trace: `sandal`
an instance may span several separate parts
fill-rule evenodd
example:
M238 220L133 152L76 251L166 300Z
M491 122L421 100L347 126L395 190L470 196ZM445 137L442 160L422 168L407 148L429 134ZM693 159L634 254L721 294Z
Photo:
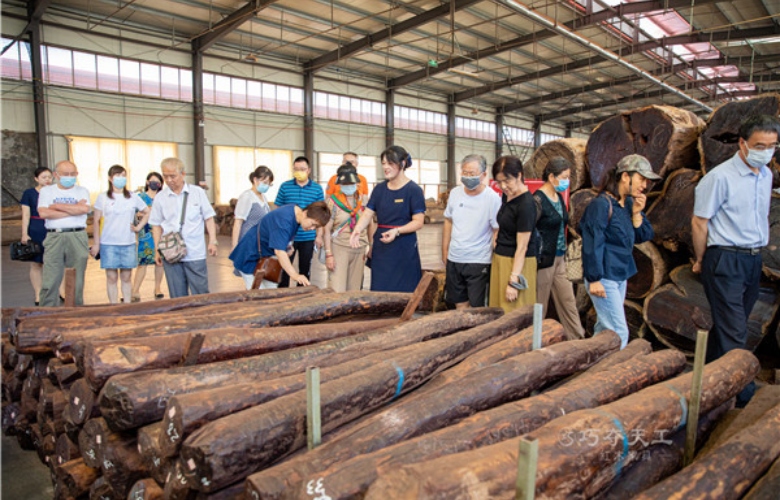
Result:
M141 298L140 295L138 296L132 296L131 301L132 302L140 302Z
M164 294L163 293L159 293L155 295L155 299L162 299L164 298Z

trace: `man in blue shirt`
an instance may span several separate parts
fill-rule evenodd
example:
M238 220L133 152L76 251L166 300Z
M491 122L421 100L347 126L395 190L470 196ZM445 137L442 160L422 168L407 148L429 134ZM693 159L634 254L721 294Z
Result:
M696 188L692 233L696 261L693 265L693 272L700 273L711 310L713 325L708 338L707 361L714 361L732 349L745 348L747 337L747 322L759 294L759 282L762 270L761 248L768 244L772 174L767 167L777 147L780 124L776 118L765 115L749 117L739 128L739 150L732 158L715 167L703 177ZM744 406L752 396L756 386L752 383L738 396L737 405Z
M324 193L322 187L310 178L311 172L309 160L302 156L295 159L293 165L293 179L284 182L280 187L275 202L277 207L293 203L302 209L317 201L324 201ZM316 239L316 245L320 248L323 244L320 230L308 230L299 226L293 244L293 253L290 260L295 260L295 255L298 254L299 262L299 273L309 279L312 258ZM285 271L278 286L282 287L289 286L290 275Z

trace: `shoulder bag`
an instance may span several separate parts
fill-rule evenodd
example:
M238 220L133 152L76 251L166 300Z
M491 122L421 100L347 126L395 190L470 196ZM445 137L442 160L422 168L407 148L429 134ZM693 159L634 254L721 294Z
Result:
M173 264L181 261L187 254L186 244L181 233L185 217L187 205L188 192L185 192L184 195L179 227L179 231L166 233L162 235L158 243L158 251L166 262Z

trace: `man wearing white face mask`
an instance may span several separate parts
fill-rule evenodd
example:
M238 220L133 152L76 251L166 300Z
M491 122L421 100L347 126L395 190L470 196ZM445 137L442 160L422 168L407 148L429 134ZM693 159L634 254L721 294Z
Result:
M692 271L700 273L711 310L713 325L708 338L707 361L714 361L732 349L745 348L747 337L747 320L758 297L762 263L760 251L768 243L769 229L768 217L771 197L772 175L768 166L777 147L780 124L776 118L765 115L749 117L739 128L739 151L730 159L717 166L705 175L696 187L692 234L696 259ZM750 400L755 389L752 382L737 398L737 405L742 406Z
M86 230L90 196L88 189L76 185L78 173L76 165L68 161L60 161L55 168L55 177L56 183L41 189L38 204L38 211L41 218L45 219L47 235L44 241L46 252L42 277L42 288L40 294L40 306L59 306L59 290L66 266L76 268L75 305L83 305L84 278L89 252Z
M459 309L469 307L481 307L486 305L486 295L490 277L493 241L498 228L496 217L501 205L501 199L491 190L486 189L486 159L480 155L467 155L461 163L461 178L462 186L452 188L444 214L444 224L442 240L442 260L446 265L446 283L445 298Z

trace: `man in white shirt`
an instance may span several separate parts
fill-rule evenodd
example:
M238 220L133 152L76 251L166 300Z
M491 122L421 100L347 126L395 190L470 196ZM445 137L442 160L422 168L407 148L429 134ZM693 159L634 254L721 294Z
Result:
M185 182L183 162L176 158L166 158L160 163L166 187L154 198L149 223L152 227L155 248L159 248L159 242L163 234L180 232L186 246L186 255L181 262L173 263L166 262L158 252L155 257L157 266L163 265L171 298L198 294L209 293L206 259L206 255L216 256L218 243L214 218L215 213L203 189ZM204 223L208 234L209 243L207 248L204 239ZM180 225L183 207L185 210L184 223Z
M444 215L444 224L442 240L442 259L446 264L446 283L445 296L446 300L455 304L458 309L469 307L481 307L486 305L486 294L489 283L493 241L498 228L496 217L501 205L501 199L491 190L486 189L486 159L480 155L467 155L461 163L461 181L463 185L452 188Z
M42 278L42 288L40 294L40 306L60 306L59 291L65 268L76 268L75 298L73 302L77 305L83 305L84 277L89 253L88 240L86 229L90 195L86 188L75 185L78 174L77 166L69 161L61 161L56 165L54 174L56 183L41 189L39 197L38 210L40 217L45 219L47 235L43 243L45 254Z

